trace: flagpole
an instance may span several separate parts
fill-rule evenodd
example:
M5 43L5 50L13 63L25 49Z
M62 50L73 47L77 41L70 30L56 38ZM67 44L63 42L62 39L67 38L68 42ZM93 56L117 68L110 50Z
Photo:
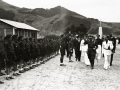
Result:
M102 35L103 35L102 29L101 20L100 21L100 25L98 33L99 36L100 34L100 39L102 39Z

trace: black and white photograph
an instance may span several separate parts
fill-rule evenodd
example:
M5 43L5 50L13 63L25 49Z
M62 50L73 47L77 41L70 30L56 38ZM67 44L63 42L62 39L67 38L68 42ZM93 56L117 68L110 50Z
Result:
M0 0L0 90L120 90L120 0Z

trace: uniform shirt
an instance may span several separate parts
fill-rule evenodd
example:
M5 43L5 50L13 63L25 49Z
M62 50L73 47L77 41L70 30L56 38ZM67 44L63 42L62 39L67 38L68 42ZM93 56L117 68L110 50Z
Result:
M14 50L14 48L13 41L5 41L4 46L5 44L5 48L7 52L13 52Z
M97 45L101 45L102 47L102 39L98 39L100 38L96 39L96 43Z
M65 50L66 46L66 42L65 38L62 38L60 44L61 48L64 48Z
M5 50L4 46L3 41L0 41L0 52L4 51Z
M80 50L80 41L79 41L76 39L75 38L74 44L74 48Z

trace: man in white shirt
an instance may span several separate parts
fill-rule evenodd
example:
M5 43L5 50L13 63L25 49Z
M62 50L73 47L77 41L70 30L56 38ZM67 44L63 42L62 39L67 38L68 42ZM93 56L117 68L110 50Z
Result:
M110 41L110 36L106 36L105 41L103 41L102 46L102 52L104 55L105 62L104 63L104 69L106 69L110 68L110 61L113 47L113 44L111 40Z

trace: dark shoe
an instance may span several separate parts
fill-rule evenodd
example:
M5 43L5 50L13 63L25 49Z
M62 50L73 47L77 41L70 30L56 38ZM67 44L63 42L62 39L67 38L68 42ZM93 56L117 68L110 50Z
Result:
M8 77L6 77L6 80L10 80L10 78Z
M38 67L37 63L36 65L33 66Z
M0 72L0 76L3 76L2 72L1 74Z
M60 66L67 66L64 64L60 64Z
M94 67L91 67L91 69L94 69Z
M3 75L7 75L5 73L1 73Z
M40 64L45 64L45 61L44 61Z
M15 73L13 73L13 76L17 76L17 74Z
M20 70L19 73L24 73L24 71L22 70Z
M32 65L30 68L31 69L33 69Z
M0 84L4 84L4 82L0 81Z
M28 68L24 68L24 71L28 71L29 69Z
M21 75L22 74L16 73L17 75Z
M77 60L80 62L80 59Z
M112 64L109 65L112 66Z
M69 62L74 62L71 60L69 60Z
M11 79L15 79L13 77L9 77Z

